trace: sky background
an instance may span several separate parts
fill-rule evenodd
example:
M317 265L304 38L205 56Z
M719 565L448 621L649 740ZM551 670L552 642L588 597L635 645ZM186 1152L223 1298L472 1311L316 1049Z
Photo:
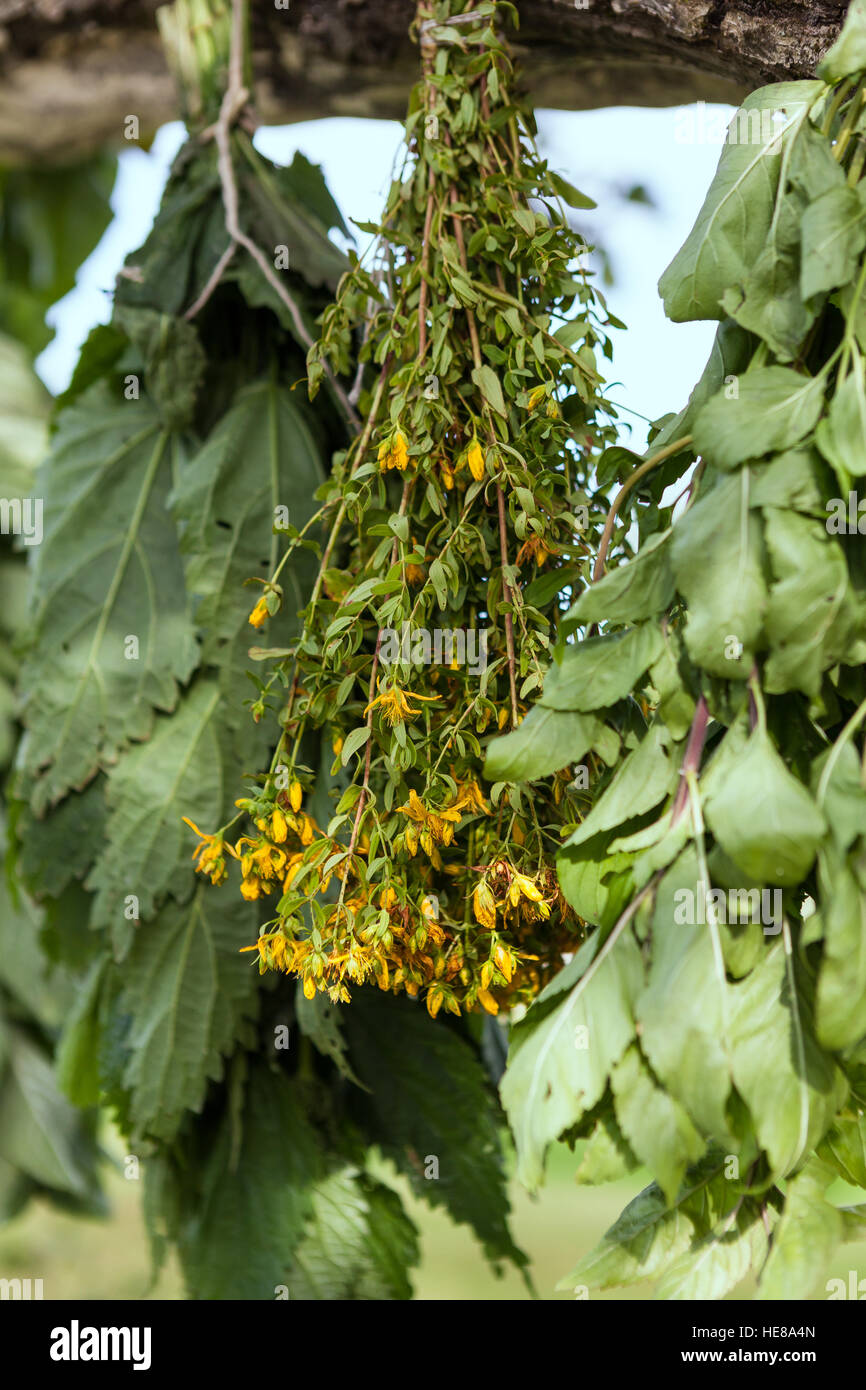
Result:
M732 114L732 109L707 107L698 121L684 108L653 109L616 107L587 112L538 111L539 146L552 167L600 203L597 211L581 214L580 226L589 241L603 244L610 259L615 283L604 290L610 310L628 326L628 333L614 332L614 363L607 364L611 399L638 414L623 412L622 419L634 432L622 440L642 449L647 428L639 417L656 418L683 405L709 354L716 325L708 323L676 325L666 321L657 291L657 279L688 234L716 168L722 146L712 137L715 111ZM156 212L171 162L186 137L182 123L162 126L149 152L134 147L122 151L112 201L114 218L95 251L79 270L76 287L48 313L57 336L37 361L37 369L52 393L66 388L80 347L93 325L110 319L112 286L125 257L143 242ZM281 127L262 127L256 134L256 147L278 163L289 163L297 149L321 167L345 219L378 220L403 132L397 122L331 118ZM623 195L634 185L644 186L654 205L626 201Z

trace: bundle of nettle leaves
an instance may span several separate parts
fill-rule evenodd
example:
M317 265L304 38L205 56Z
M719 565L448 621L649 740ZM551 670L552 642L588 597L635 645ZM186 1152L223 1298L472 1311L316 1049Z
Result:
M866 463L866 7L858 0L816 80L755 93L737 116L698 224L661 284L672 318L721 320L714 354L685 411L662 422L643 461L617 446L592 347L607 351L605 306L583 275L566 269L581 240L569 235L558 196L576 199L537 159L499 24L509 7L436 3L419 11L423 79L410 107L405 168L383 218L375 274L346 263L326 235L342 222L319 176L303 159L282 170L261 159L239 89L239 25L230 65L228 9L177 4L164 28L184 55L191 138L173 171L155 229L118 284L113 324L92 334L66 398L41 480L46 535L35 567L32 635L23 679L25 728L14 786L17 871L42 904L46 955L81 976L79 1002L60 1037L59 1075L67 1094L112 1108L145 1177L145 1204L158 1258L169 1241L194 1297L408 1297L418 1236L388 1178L395 1168L427 1199L471 1225L494 1262L526 1263L510 1240L495 1083L502 1071L502 1014L520 1000L501 1091L522 1177L531 1187L550 1143L583 1139L579 1181L604 1183L644 1167L654 1180L565 1284L589 1289L657 1278L662 1297L718 1298L752 1272L763 1296L800 1298L863 1219L830 1184L866 1185L866 576L857 531L839 532ZM404 593L421 594L425 626L488 632L490 659L482 692L454 665L427 684L400 650L382 662L380 633L402 627ZM194 876L184 816L204 828ZM355 913L359 959L340 973ZM553 974L549 943L576 954ZM224 834L238 810L249 844ZM260 976L238 950L258 941ZM349 1003L332 1002L335 983L353 981Z

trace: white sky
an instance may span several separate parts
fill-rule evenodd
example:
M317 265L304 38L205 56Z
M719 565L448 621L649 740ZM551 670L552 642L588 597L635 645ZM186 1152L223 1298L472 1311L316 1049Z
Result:
M692 121L693 139L683 142L689 126L681 109L610 108L588 112L537 112L541 150L555 169L600 203L598 211L581 214L581 226L589 240L603 243L611 257L616 282L606 293L610 310L627 324L630 332L614 334L615 356L608 376L620 384L609 392L613 399L650 418L681 408L700 373L710 350L715 324L674 325L666 321L656 287L659 276L689 232L718 162L721 146L712 136L711 106L704 120ZM170 164L185 137L182 124L176 122L161 128L149 153L134 148L123 151L112 201L114 219L95 251L79 271L76 287L48 313L57 336L36 362L39 373L52 392L63 390L71 375L79 348L92 326L110 318L113 281L126 256L143 242L157 209ZM256 146L278 163L288 163L298 149L321 167L346 221L378 219L402 133L397 122L334 118L281 127L262 128L256 135ZM641 183L657 205L653 209L613 196ZM645 425L624 413L634 426L633 447L643 447Z

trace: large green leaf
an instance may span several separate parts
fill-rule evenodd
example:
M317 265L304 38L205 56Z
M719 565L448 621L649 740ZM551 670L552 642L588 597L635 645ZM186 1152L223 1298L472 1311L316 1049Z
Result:
M825 383L822 377L807 377L787 367L771 366L750 370L738 380L736 395L727 391L715 395L697 414L693 430L695 448L721 469L733 469L750 459L794 446L815 427L823 408Z
M539 705L532 708L517 730L493 740L488 747L485 764L485 777L491 781L529 781L546 777L571 763L579 761L601 736L603 726L598 718L588 714L550 709Z
M675 321L723 318L721 299L727 289L742 280L761 255L771 225L784 150L797 133L822 85L817 80L773 84L751 93L733 119L719 165L704 204L687 241L662 276L659 285L667 316Z
M775 1178L784 1177L801 1165L827 1131L848 1090L842 1072L815 1040L803 979L796 976L786 942L777 942L768 952L763 962L743 980L731 985L731 1052L734 1083L749 1107L759 1140L766 1152Z
M544 1011L544 994L512 1032L509 1060L501 1091L518 1152L518 1176L530 1188L537 1187L543 1176L545 1155L548 1145L573 1126L603 1097L611 1072L635 1035L634 1004L644 979L640 949L628 927L601 945L599 932L594 933L555 980L557 1005Z
M173 710L178 697L178 683L187 680L198 658L187 606L175 528L165 508L171 481L172 443L160 430L147 401L116 401L102 385L92 388L61 417L53 452L41 470L37 485L44 502L44 536L34 570L34 615L29 652L22 673L27 731L19 762L25 778L33 779L31 803L38 814L71 788L80 788L129 741L149 737L156 709Z
M826 1200L825 1191L832 1174L820 1161L813 1160L789 1183L782 1215L774 1231L770 1255L761 1276L758 1294L759 1300L802 1300L809 1297L842 1235L842 1219L839 1211Z
M689 607L684 641L693 660L711 674L731 680L747 680L760 637L766 593L763 571L760 523L749 507L749 475L746 469L740 474L724 479L697 501L673 527L672 561L677 584Z
M599 637L591 637L565 647L558 662L551 667L546 678L541 704L552 709L589 711L609 706L630 693L648 667L656 660L663 648L662 632L655 624L646 624Z
M268 578L283 544L273 532L279 507L287 507L290 525L302 528L315 509L313 494L322 481L319 453L301 406L287 388L266 380L243 390L198 453L183 467L171 502L182 531L182 546L188 589L200 599L195 618L206 630L202 654L206 660L221 661L225 642L245 628L251 640L255 631L245 622L262 589L243 587L248 577ZM284 640L297 628L295 616L305 604L315 565L308 552L300 551L283 573L285 616L278 630Z
M409 1299L413 1293L407 1273L419 1260L418 1235L395 1192L354 1169L347 1169L328 1176L313 1192L311 1217L286 1280L290 1300L320 1301Z
M640 1025L641 1046L659 1080L705 1133L721 1138L727 1131L726 1105L731 1085L731 1068L729 1030L730 996L716 930L698 912L698 895L710 886L702 882L697 855L692 848L683 853L658 886L652 921L653 950L646 987L636 1002L635 1013ZM694 913L677 909L694 903Z
M251 923L244 902L226 886L216 889L206 884L199 887L191 903L167 903L152 921L140 926L121 974L123 993L116 1013L129 1016L126 1044L129 1054L122 1082L131 1092L130 1119L137 1128L157 1138L172 1139L186 1110L201 1110L208 1081L221 1078L224 1056L244 1033L244 1023L257 1015L259 1000L256 971L239 951L249 938Z
M313 1185L325 1175L318 1139L306 1115L303 1098L284 1074L257 1058L251 1060L248 1080L234 1083L217 1118L199 1122L184 1146L182 1167L164 1151L145 1165L146 1207L151 1236L157 1249L167 1236L175 1240L189 1297L199 1300L271 1300L291 1294L288 1277L313 1209Z
M636 1155L646 1166L665 1194L669 1203L674 1201L687 1168L702 1156L706 1145L683 1108L668 1092L656 1085L637 1045L632 1044L613 1069L611 1079L617 1118L621 1131Z
M812 866L825 826L824 819L809 791L786 767L765 729L757 726L742 752L732 748L722 771L721 763L705 801L706 821L727 855L753 882L775 886L798 885Z
M806 301L845 284L853 277L866 241L866 204L862 188L854 189L846 187L830 190L805 209L801 226L802 245L801 294Z
M44 1187L85 1199L94 1199L95 1145L77 1110L58 1092L50 1060L22 1029L13 1028L9 1030L7 1063L0 1087L0 1158L28 1175Z
M444 1206L455 1221L467 1223L476 1233L491 1261L508 1259L523 1267L526 1258L513 1242L508 1227L509 1206L502 1164L498 1106L478 1058L465 1040L414 1005L366 990L356 992L344 1024L351 1065L364 1089L352 1094L352 1108L370 1143L378 1145L408 1177L415 1192L434 1206Z
M728 1206L733 1206L737 1199L723 1173L723 1159L714 1154L702 1160L689 1174L676 1202L669 1206L660 1188L653 1183L631 1201L597 1246L557 1286L561 1289L583 1285L601 1290L657 1277L673 1266L713 1230Z
M235 790L230 730L221 710L221 692L215 680L198 680L172 716L159 718L150 742L134 746L124 753L107 778L109 816L103 841L85 886L96 892L92 918L93 926L106 926L123 918L127 896L133 894L138 900L137 921L152 917L157 902L167 891L185 899L192 890L190 857L197 840L182 822L183 815L198 820L204 829L222 824Z

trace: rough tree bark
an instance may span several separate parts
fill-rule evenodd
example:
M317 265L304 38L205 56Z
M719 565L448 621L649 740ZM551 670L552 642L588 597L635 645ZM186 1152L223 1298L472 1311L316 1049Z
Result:
M807 75L837 34L848 0L520 0L520 46L534 101L540 106L579 108L614 104L665 105L697 100L737 102L749 89L768 81ZM125 115L137 114L144 132L176 114L175 94L161 54L154 17L159 0L0 0L0 162L60 162L76 158L104 143L120 141ZM401 118L418 55L406 36L415 0L285 0L252 0L258 105L263 119L272 122L336 115Z

